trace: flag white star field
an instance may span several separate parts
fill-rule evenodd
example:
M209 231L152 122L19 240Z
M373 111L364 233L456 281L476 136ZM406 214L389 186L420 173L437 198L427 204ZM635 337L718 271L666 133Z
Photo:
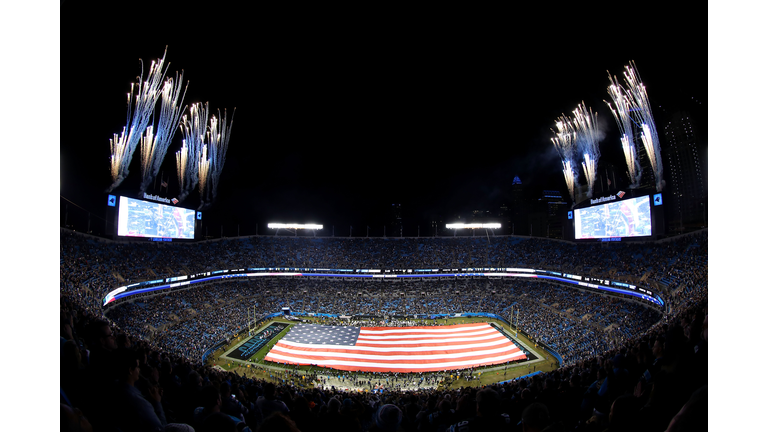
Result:
M268 353L264 360L275 362L304 365L313 365L351 371L402 372L422 372L461 369L525 359L526 355L508 338L495 328L486 323L425 327L371 327L329 326L309 324L296 325Z

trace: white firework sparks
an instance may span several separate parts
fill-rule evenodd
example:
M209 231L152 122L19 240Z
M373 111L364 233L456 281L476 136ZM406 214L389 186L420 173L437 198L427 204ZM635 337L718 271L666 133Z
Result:
M556 137L551 139L561 157L563 165L563 171L565 179L572 200L575 204L575 185L578 184L578 171L574 169L575 165L574 159L575 153L576 134L570 119L564 116L557 119L556 123L557 131L552 130Z
M180 127L184 138L182 147L180 151L176 153L177 171L181 191L177 200L182 201L194 190L198 183L199 167L201 155L205 144L205 139L207 128L206 124L208 116L208 104L206 103L204 107L199 104L194 104L190 107L189 116L185 115L182 118Z
M142 196L145 190L144 186L149 170L151 170L152 162L154 155L157 141L156 137L153 133L153 126L149 126L146 131L145 135L141 137L140 141L141 157L141 162L142 172L144 179L142 182L142 187L140 190Z
M630 188L633 189L639 187L642 174L642 169L639 162L634 141L633 124L630 113L631 103L625 91L609 73L609 79L612 83L608 88L608 92L617 108L615 110L610 102L604 101L608 106L612 113L618 125L622 135L620 139L628 169L627 173L630 179Z
M143 82L143 61L139 60L142 64L142 74L138 77L139 83L134 94L135 84L131 84L131 91L128 95L128 111L126 125L121 134L120 138L115 137L110 143L112 154L110 162L110 171L113 182L106 192L110 192L120 185L127 176L129 167L133 154L141 139L142 133L146 130L154 110L155 105L160 95L160 87L163 81L167 68L163 69L165 58L165 52L163 58L151 63L148 80Z
M110 139L110 148L111 152L110 163L110 172L114 182L120 177L122 168L122 161L127 157L126 154L128 150L127 141L128 143L128 137L126 134L126 129L124 128L120 135L114 134L112 139ZM111 191L112 187L108 190Z
M198 187L199 193L201 197L201 206L200 211L202 208L203 196L205 198L206 188L208 181L211 163L211 161L208 157L208 146L206 143L203 147L198 164Z
M225 113L221 122L214 115L211 120L209 128L207 144L210 157L207 162L206 177L206 183L208 189L204 195L204 189L201 189L201 200L200 209L210 206L216 199L217 195L218 185L225 161L229 143L233 121L234 121L234 114L228 127L227 124L227 113L225 108ZM202 172L200 178L202 182Z
M587 197L591 198L593 194L595 180L596 180L597 165L600 154L599 148L600 134L597 122L597 114L588 109L583 102L573 111L574 115L573 125L577 133L577 140L579 152L583 155L584 159L582 165L587 181L588 188Z
M181 85L183 78L183 70L180 77L177 72L176 79L168 78L161 91L161 106L157 131L153 141L148 141L147 145L142 141L142 181L139 192L143 193L158 173L171 142L179 125L182 113L186 110L186 105L183 109L179 107L183 100L186 92L186 86L182 95L181 90Z
M640 126L641 132L641 140L648 155L656 181L656 189L658 193L664 188L663 171L659 139L652 113L650 104L645 87L641 81L634 62L630 60L630 65L625 67L624 78L625 76L626 90L629 95L627 99L631 107L630 112L633 120Z

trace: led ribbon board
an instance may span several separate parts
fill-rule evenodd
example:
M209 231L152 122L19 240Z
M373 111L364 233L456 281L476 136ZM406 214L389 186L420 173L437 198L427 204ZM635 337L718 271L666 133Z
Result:
M496 229L501 228L501 223L487 223L483 224L479 223L472 223L468 224L460 223L455 223L451 224L446 224L446 228L449 229Z
M274 229L297 229L318 230L322 230L324 225L318 224L302 224L290 223L286 224L280 223L269 223L267 228Z
M624 289L583 281L581 276L568 274L559 277L559 273L543 270L513 268L499 269L461 269L457 272L446 272L403 274L385 274L370 272L362 272L354 274L343 273L313 272L320 269L309 269L305 272L290 271L286 267L286 271L244 272L240 270L231 272L227 270L205 273L198 277L172 283L166 283L171 279L155 281L153 286L140 286L136 289L128 291L128 287L121 287L110 292L103 300L103 306L120 299L139 294L221 279L255 277L319 277L352 278L390 279L401 278L431 278L450 277L454 278L473 277L510 277L546 279L578 286L632 296L662 307L664 303L660 297L649 290L636 287L638 292L631 289Z

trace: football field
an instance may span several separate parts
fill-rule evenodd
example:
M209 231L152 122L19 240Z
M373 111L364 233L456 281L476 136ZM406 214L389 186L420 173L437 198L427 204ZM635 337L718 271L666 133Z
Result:
M240 375L305 386L313 386L318 375L333 375L339 372L337 368L312 365L301 365L265 360L278 342L285 337L294 326L303 324L280 318L274 318L264 323L249 336L247 331L239 335L228 345L216 351L209 359L208 364L222 369L235 371ZM481 325L476 323L491 323L514 343L529 353L528 360L511 363L503 362L498 364L472 367L471 374L463 372L462 377L446 374L446 387L479 386L511 379L537 372L545 372L558 368L557 361L547 352L540 348L521 334L515 336L515 331L504 323L493 319L478 317L461 317L432 320L410 320L417 325L423 325L436 330L452 327L464 328ZM306 324L322 325L327 322L320 318L305 317ZM376 376L371 373L361 372L359 376ZM356 370L350 366L349 371ZM400 327L405 330L410 327Z

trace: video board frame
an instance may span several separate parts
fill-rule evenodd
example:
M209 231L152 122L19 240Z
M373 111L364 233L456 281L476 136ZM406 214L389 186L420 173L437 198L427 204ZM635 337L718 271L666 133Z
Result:
M579 242L643 241L653 240L657 236L656 211L660 201L655 195L645 193L632 196L621 191L615 195L611 195L590 200L589 205L582 206L574 209L569 217L573 230L573 240Z
M195 241L197 234L197 221L199 217L198 212L192 209L124 196L118 196L115 232L116 239L127 240L170 241Z

